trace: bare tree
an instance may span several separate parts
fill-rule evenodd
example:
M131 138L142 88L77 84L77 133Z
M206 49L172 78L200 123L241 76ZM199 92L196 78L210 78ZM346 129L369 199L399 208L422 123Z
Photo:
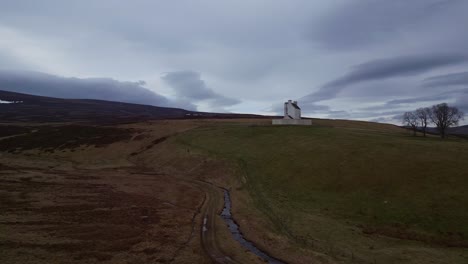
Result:
M417 127L418 123L418 118L415 112L405 112L403 115L403 124L412 128L413 130L413 136L416 136Z
M459 121L463 119L464 113L459 110L459 109L455 107L450 107L447 103L443 103L432 106L430 113L430 117L431 121L435 124L440 134L441 138L446 138L446 131L449 127L458 125Z
M427 125L430 120L431 108L426 107L424 108L418 108L415 113L417 117L418 118L423 131L424 137L426 137L426 133Z

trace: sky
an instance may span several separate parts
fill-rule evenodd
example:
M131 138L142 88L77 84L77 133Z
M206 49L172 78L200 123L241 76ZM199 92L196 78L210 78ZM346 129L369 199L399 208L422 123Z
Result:
M289 99L298 100L304 116L323 118L368 120L382 122L399 123L399 117L403 112L444 102L458 107L468 114L468 36L466 29L468 22L468 1L464 0L274 0L196 0L136 0L132 1L114 0L18 0L12 1L0 0L0 90L5 90L65 98L88 98L184 108L189 110L265 114L281 114L283 102Z

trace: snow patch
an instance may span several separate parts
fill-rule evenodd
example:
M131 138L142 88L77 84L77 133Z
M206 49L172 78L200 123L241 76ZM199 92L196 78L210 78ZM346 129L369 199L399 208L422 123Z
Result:
M17 103L23 103L23 101L11 101L1 100L0 98L0 104L4 104Z

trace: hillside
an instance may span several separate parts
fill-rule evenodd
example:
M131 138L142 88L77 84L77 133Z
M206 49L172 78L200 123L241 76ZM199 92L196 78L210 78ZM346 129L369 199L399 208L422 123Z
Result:
M360 121L313 119L313 126L272 126L268 117L245 115L251 118L233 119L240 115L189 112L184 110L92 100L68 100L1 92L0 100L22 102L0 104L0 116L4 117L0 126L0 184L5 188L0 194L0 229L5 231L0 238L0 263L46 263L66 261L70 263L114 263L122 259L132 263L233 263L215 260L228 258L238 263L265 263L240 245L220 214L228 191L232 202L232 218L238 225L244 237L264 252L287 263L389 263L423 264L428 263L467 263L468 259L468 195L465 191L468 187L468 141L459 136L443 140L437 137L414 137L406 130L394 125Z
M163 107L100 100L80 99L63 99L31 95L0 90L0 101L13 102L19 103L0 103L0 118L1 122L76 122L112 123L121 123L163 119L188 119L211 118L261 118L263 116L243 114L219 113L212 113L189 111L184 109Z
M466 223L468 208L468 179L465 173L468 169L468 141L461 139L442 140L437 137L413 137L406 131L395 126L365 122L338 120L315 120L315 127L291 127L214 125L207 129L203 128L192 130L177 137L178 144L195 152L228 162L232 167L240 183L232 189L233 197L238 197L235 213L240 223L249 223L250 228L243 229L248 237L275 252L284 260L294 252L303 256L303 263L307 263L305 256L317 251L349 263L465 263L450 248L468 248L468 227ZM260 220L253 220L258 210ZM283 245L293 245L286 249Z

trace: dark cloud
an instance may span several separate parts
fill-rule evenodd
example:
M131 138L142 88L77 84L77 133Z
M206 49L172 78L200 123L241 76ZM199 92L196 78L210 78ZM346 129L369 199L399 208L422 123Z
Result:
M462 54L426 54L422 55L403 56L399 57L375 60L354 66L350 72L346 75L330 82L321 87L318 91L304 97L301 99L309 101L315 102L334 98L337 94L347 86L368 81L382 80L392 78L410 76L424 73L430 70L440 67L459 64L467 61L468 57Z
M166 98L148 89L143 87L144 81L132 82L121 82L113 79L105 78L69 78L56 76L37 72L19 71L0 71L0 89L4 90L37 95L64 98L95 99L125 102L161 106L166 106L171 105L170 101Z
M201 78L200 74L196 72L192 71L177 71L175 72L170 72L166 73L161 77L175 92L177 97L192 102L197 102L204 101L208 103L214 110L221 109L240 103L240 100L226 97L215 92L210 88L206 84Z
M424 79L423 84L424 86L429 87L451 86L461 85L468 86L468 72L458 72L460 73L455 73L443 75L436 76Z

